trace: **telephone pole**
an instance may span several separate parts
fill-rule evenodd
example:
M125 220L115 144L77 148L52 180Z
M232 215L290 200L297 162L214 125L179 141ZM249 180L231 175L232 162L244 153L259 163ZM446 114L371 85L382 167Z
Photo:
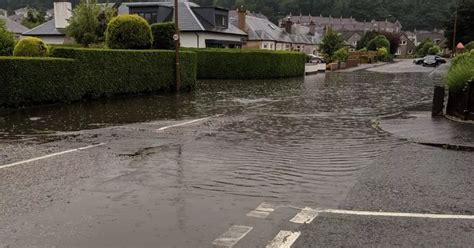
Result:
M456 50L456 40L457 30L458 14L458 3L456 0L456 5L454 25L453 34L453 44L452 57L454 57Z
M175 43L175 59L176 65L175 69L176 71L175 78L176 82L175 83L176 88L176 92L179 92L181 82L180 71L180 61L179 57L180 43L180 39L179 18L179 12L178 8L179 0L175 0L174 3L174 10L175 18L174 16L175 22L175 35L173 36Z

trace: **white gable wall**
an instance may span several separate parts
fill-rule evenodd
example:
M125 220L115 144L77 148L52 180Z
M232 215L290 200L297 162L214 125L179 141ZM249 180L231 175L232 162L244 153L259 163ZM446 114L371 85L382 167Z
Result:
M206 32L182 32L181 35L181 46L183 47L194 48L206 48L206 40L210 39L211 40L221 40L230 41L241 42L241 36L214 33Z

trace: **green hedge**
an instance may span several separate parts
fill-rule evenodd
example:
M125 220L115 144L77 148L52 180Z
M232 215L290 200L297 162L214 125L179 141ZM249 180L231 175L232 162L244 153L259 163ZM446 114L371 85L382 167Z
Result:
M56 57L76 59L78 63L78 70L83 73L78 73L77 78L86 90L87 96L94 98L119 94L129 94L161 91L173 89L175 82L175 55L173 51L153 50L122 50L100 49L72 48L55 48L52 52L52 56ZM196 78L196 54L191 52L183 52L181 55L181 89L191 89L195 86Z
M175 48L175 42L173 38L174 35L176 30L175 31L175 26L173 22L165 22L163 23L158 23L151 25L152 35L153 33L153 43L152 48L157 49L174 50Z
M249 50L244 49L188 49L197 53L198 60L197 79L261 79L282 78L304 76L306 56L302 53L279 51Z
M72 101L80 99L83 93L78 83L74 78L74 74L76 63L70 59L46 58L7 57L0 57L0 67L2 72L0 78L0 105L15 106L27 105L37 103L45 103L61 101Z

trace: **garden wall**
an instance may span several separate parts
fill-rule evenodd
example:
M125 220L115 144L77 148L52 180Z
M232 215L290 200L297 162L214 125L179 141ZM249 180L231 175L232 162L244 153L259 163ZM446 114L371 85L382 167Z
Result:
M466 120L474 120L474 81L469 81L462 90L458 91L454 91L450 90L449 95L446 111L448 115L457 117Z
M190 49L197 53L197 79L262 79L283 78L304 76L306 58L305 54L293 52L238 49Z

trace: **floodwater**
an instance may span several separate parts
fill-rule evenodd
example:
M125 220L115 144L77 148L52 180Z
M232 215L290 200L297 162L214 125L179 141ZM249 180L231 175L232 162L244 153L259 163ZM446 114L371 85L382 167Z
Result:
M205 247L232 224L239 224L246 212L264 202L316 207L337 207L354 184L361 169L372 163L377 156L403 142L372 127L374 118L388 116L429 103L434 83L426 73L408 73L386 74L362 71L358 72L317 75L304 78L260 81L201 81L195 92L182 93L178 96L142 96L15 110L3 110L0 121L0 135L5 139L33 139L46 134L65 133L87 129L94 129L125 124L167 120L186 120L223 114L200 125L190 126L155 134L155 146L143 148L142 140L129 138L125 145L118 140L108 150L114 152L125 146L132 154L124 167L117 165L114 172L103 178L98 174L89 184L90 191L86 190L58 217L54 208L44 213L42 224L47 223L60 241L49 240L41 242L69 246L93 247L98 244L109 247L141 244L145 247L158 241L165 247ZM81 164L93 166L99 162L84 155ZM60 234L68 230L85 236L66 238ZM84 216L89 216L90 223L84 223ZM76 223L72 227L61 223Z

